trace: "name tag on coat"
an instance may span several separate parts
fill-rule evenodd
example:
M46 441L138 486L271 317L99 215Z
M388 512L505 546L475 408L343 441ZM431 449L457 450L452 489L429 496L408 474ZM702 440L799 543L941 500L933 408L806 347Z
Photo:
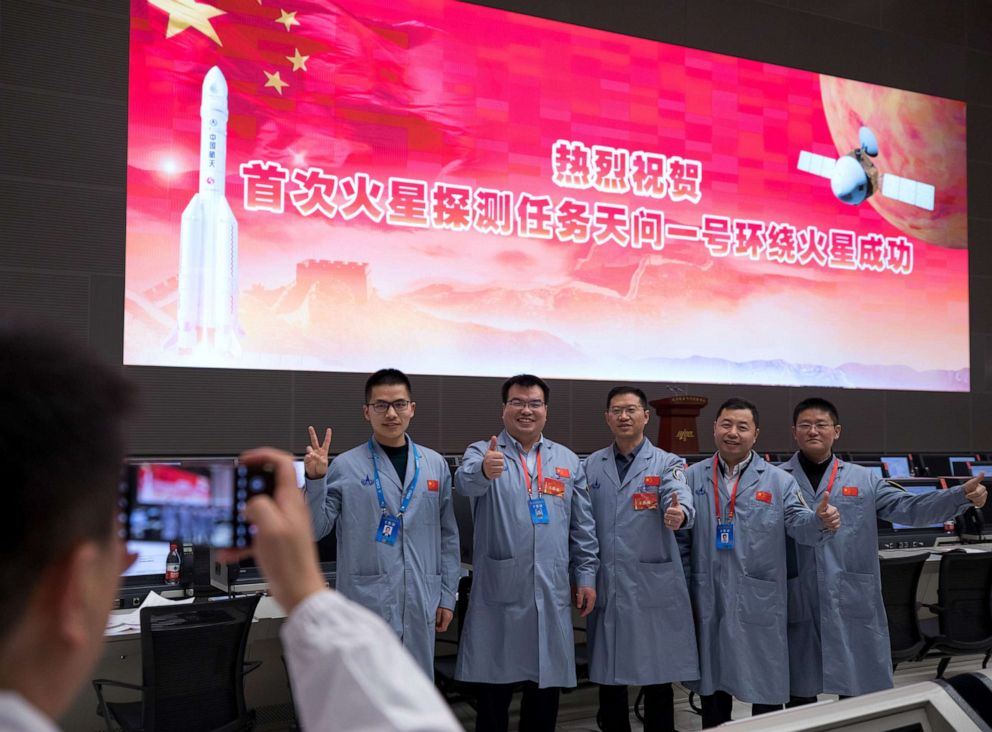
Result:
M658 508L658 493L634 493L632 497L632 503L635 511L648 510L654 510Z
M564 483L558 480L549 477L544 479L540 492L544 494L561 497L565 492L565 487Z

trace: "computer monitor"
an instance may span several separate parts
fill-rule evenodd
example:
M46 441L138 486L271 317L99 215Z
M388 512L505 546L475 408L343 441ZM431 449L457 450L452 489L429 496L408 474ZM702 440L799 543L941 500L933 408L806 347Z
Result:
M882 461L852 460L853 463L867 468L877 477L883 479L887 477L885 467Z
M992 463L985 462L979 463L969 463L970 473L972 476L976 476L982 473L986 476L992 478Z
M305 468L303 459L297 459L293 461L293 466L296 473L298 487L302 488L305 484Z
M906 455L898 456L883 456L879 459L885 467L888 477L893 478L905 478L913 476L909 457Z
M155 576L164 577L166 560L170 550L170 546L168 542L140 541L127 541L127 551L137 555L137 559L121 576L126 578Z
M978 462L977 456L973 455L967 456L950 456L948 460L950 471L950 475L955 476L970 476L971 474L968 464Z

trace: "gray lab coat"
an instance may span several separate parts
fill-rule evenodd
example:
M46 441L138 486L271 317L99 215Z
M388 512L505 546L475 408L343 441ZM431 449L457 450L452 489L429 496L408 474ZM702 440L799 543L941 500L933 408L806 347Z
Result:
M699 675L696 639L689 596L674 531L664 526L663 515L675 491L687 519L682 528L691 528L695 514L691 492L685 480L684 461L645 440L621 484L612 445L590 455L584 463L600 550L600 567L597 577L597 604L586 625L590 658L589 675L593 682L612 685L645 685L696 679ZM634 510L634 493L650 493L658 496L657 508Z
M531 680L543 687L571 687L576 685L572 623L570 580L579 586L594 587L598 563L597 544L585 478L578 456L563 446L543 438L540 454L544 477L561 480L565 488L564 496L544 496L551 522L545 525L532 525L524 476L514 441L505 430L498 436L498 449L505 454L505 470L496 481L487 480L480 469L489 441L470 444L455 477L455 490L472 499L474 526L473 555L473 583L456 665L456 678L467 682L506 683Z
M703 695L721 690L749 703L780 704L789 700L788 648L787 644L786 533L803 544L815 544L829 537L815 513L803 503L798 487L792 477L752 452L751 462L744 471L738 489L734 524L735 544L733 550L717 550L713 484L713 456L688 468L687 475L696 511L694 528L677 532L688 573L699 647L700 679L688 685ZM726 519L732 482L724 490L721 478L721 518Z
M888 628L881 592L876 516L907 525L924 525L950 519L971 505L960 486L926 495L913 495L873 475L866 467L840 461L829 501L840 510L842 525L833 540L814 547L789 544L789 637L791 694L808 697L823 693L852 696L893 687ZM782 468L794 476L808 504L818 505L829 481L833 461L816 488L811 487L796 453ZM857 488L857 495L846 495L843 488Z
M316 538L323 538L337 524L337 590L350 599L374 611L392 627L428 677L432 679L435 641L435 614L438 607L453 609L460 570L460 549L451 493L451 472L444 458L434 451L417 444L421 457L421 471L413 497L403 518L400 534L393 547L374 540L381 516L367 442L334 458L324 479L306 480L306 492ZM373 441L385 500L390 513L397 516L403 491L415 474L415 462L412 450L408 454L407 470L402 487L390 460L380 446ZM428 480L437 486L437 490L429 490Z

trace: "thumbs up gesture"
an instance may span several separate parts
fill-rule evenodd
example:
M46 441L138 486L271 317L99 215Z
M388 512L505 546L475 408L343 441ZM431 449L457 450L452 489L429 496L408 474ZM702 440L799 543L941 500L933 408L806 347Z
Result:
M963 488L965 497L977 508L982 508L986 502L987 498L987 492L985 487L981 482L985 476L984 472L977 475L964 484Z
M501 475L504 470L504 454L497 449L497 436L492 436L487 450L483 458L482 471L485 477L491 480L495 480Z
M840 526L840 513L837 508L829 504L829 495L825 492L821 501L816 510L816 515L820 520L824 528L835 532Z
M673 530L680 528L685 520L685 515L684 511L680 505L677 492L673 490L671 496L672 500L669 506L665 511L664 518L665 526Z

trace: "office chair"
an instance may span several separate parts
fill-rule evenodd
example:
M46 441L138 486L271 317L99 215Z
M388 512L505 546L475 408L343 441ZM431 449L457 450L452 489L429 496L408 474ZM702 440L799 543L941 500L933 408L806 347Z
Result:
M260 596L253 595L215 602L148 607L140 611L143 684L137 685L106 679L93 680L99 703L98 714L106 719L109 727L115 722L126 732L230 732L251 728L254 715L246 709L243 684L244 675L256 669L261 661L245 662L244 658L251 622ZM108 702L103 695L103 686L114 686L141 692L141 700L130 702Z
M456 631L456 640L437 638L436 644L453 646L453 653L435 654L434 663L435 686L450 705L463 701L469 704L471 708L475 709L477 704L472 684L461 682L455 679L455 672L458 646L460 641L468 604L468 598L471 590L472 578L470 575L459 578L454 620Z
M944 554L941 558L938 586L938 604L925 606L937 615L936 619L926 620L922 622L925 644L917 658L921 659L931 653L941 656L936 677L941 678L952 656L985 653L983 668L987 666L992 650L992 553L971 554L956 550Z
M924 552L912 556L880 559L881 587L889 634L892 665L893 670L902 662L917 659L925 643L918 616L919 604L917 598L918 581L929 554Z

